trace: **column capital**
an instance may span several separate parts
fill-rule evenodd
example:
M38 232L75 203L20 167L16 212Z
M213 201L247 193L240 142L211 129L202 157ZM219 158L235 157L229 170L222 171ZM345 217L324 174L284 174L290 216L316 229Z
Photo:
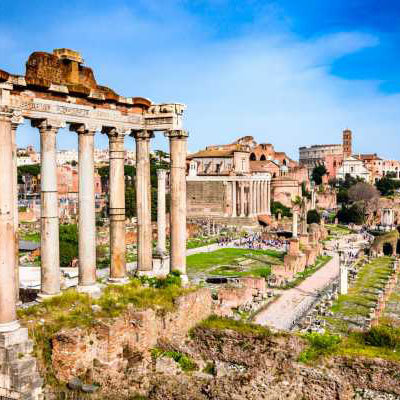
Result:
M13 124L17 124L16 125L20 124L24 122L24 118L22 116L22 111L21 111L17 109L13 109L7 106L0 106L0 120L5 121L9 121Z
M157 169L157 175L158 179L163 180L165 179L167 174L167 170L165 169Z
M167 130L169 131L165 131L164 136L170 138L185 139L189 136L187 131L185 130Z
M78 134L91 135L95 135L96 131L101 131L103 127L94 124L82 123L71 123L69 126L69 130Z
M60 128L64 128L66 125L65 121L55 119L35 119L31 120L31 126L37 128L41 131L53 131L55 134Z
M154 138L154 132L150 130L134 130L133 132L132 130L132 135L135 139L136 140L145 140L149 139Z
M121 138L123 139L125 135L127 135L129 132L119 127L103 127L101 130L102 133L107 134L110 139L113 138Z

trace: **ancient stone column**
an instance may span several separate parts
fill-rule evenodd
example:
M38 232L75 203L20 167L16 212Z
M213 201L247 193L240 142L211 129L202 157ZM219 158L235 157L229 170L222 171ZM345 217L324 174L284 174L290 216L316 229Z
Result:
M79 192L78 196L79 216L79 275L78 290L82 292L91 293L95 293L99 291L99 287L96 283L96 235L95 212L95 188L94 165L94 136L96 131L96 127L91 127L80 124L71 124L70 130L78 132L78 149L79 153L78 172L78 178Z
M271 183L269 180L267 183L267 214L270 215L271 215Z
M261 181L257 181L256 184L257 203L257 213L259 214L263 213L261 211Z
M232 181L232 217L237 217L237 194L236 185L236 181Z
M38 296L42 299L56 295L60 293L60 271L59 248L59 219L57 178L56 149L56 136L60 127L64 126L63 122L50 120L33 120L31 125L38 128L40 132L41 160L41 290Z
M13 331L19 328L16 313L15 257L16 252L15 245L14 201L13 184L13 145L11 121L12 113L5 107L0 107L0 188L3 188L0 192L0 293L0 332L6 332Z
M314 187L311 192L311 209L315 209L316 207L316 195Z
M171 194L170 225L171 257L171 269L180 271L183 282L187 281L186 268L186 167L187 145L187 139L188 135L186 131L182 130L172 130L164 133L169 138L170 146L170 157L171 161L170 168L170 190Z
M152 271L152 236L151 213L151 192L150 169L150 139L155 136L152 131L143 130L134 132L134 136L136 141L136 192L137 214L137 220L138 240L137 244L138 266L138 271Z
M17 148L16 137L18 125L23 122L23 118L14 116L11 120L12 134L12 148L13 170L13 189L14 209L13 213L14 217L14 228L15 250L15 276L16 294L16 298L17 304L19 301L19 290L20 286L19 275L19 224L18 191Z
M266 192L265 181L261 181L261 202L262 214L265 214L266 210L266 203L265 196Z
M347 266L343 265L341 265L340 268L340 275L339 286L340 294L344 295L348 293L348 271Z
M253 217L254 216L253 201L253 181L249 181L249 192L248 201L249 217Z
M124 165L124 135L116 129L112 128L105 131L108 135L109 141L109 157L110 161L109 178L109 207L110 229L110 252L111 262L109 283L123 283L127 281L126 272L126 249L125 226L125 188Z
M244 217L245 215L245 191L244 182L240 182L240 217Z
M292 231L292 236L293 238L297 238L298 236L298 212L294 210L293 211Z
M256 216L258 215L257 204L257 189L256 191L257 186L257 182L255 181L252 182L253 197L252 195L253 201L253 212L254 216Z
M162 169L157 169L158 185L158 190L157 197L158 195L157 216L157 226L158 234L157 251L161 254L166 252L166 175L167 171Z

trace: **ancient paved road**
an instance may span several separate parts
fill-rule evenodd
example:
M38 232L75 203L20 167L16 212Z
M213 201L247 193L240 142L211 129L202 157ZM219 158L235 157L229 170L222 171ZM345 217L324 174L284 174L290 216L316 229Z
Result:
M306 279L298 286L283 292L279 298L266 309L257 315L254 322L262 325L266 325L281 330L289 330L292 326L292 322L299 318L303 313L307 311L314 301L319 292L333 281L338 278L339 272L339 258L336 253L333 258L324 266L311 276Z

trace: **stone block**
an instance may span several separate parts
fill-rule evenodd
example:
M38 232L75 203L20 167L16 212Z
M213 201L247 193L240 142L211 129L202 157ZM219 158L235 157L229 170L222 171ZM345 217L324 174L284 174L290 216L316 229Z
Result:
M26 328L20 328L16 330L11 332L0 333L0 348L7 348L11 346L23 343L29 340L28 337L28 329Z

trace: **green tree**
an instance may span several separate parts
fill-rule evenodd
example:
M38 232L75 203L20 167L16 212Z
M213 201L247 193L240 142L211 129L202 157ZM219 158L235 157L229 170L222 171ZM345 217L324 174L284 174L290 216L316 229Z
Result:
M338 211L337 216L339 222L346 224L350 223L354 223L360 225L364 223L365 217L363 210L358 204L354 204L350 207L343 205L342 204L342 208Z
M327 174L327 171L324 165L319 165L315 167L314 168L312 172L312 179L316 185L318 185L322 184L322 177Z
M287 217L291 217L292 215L290 208L287 207L282 204L283 203L277 202L272 202L271 207L271 213L277 217L280 212L282 217L286 216Z
M130 218L135 217L136 217L136 191L134 186L133 185L131 186L127 186L125 190L125 207L126 217Z
M317 210L313 209L311 210L309 210L307 214L307 224L318 223L320 223L321 219L321 217Z
M73 260L78 257L78 229L76 224L72 224L66 225L60 225L59 230L60 252L60 264L62 267L66 267L70 266Z
M400 188L400 182L386 176L376 182L376 186L379 191L382 195L382 196L386 196L393 195L395 191L396 190Z

